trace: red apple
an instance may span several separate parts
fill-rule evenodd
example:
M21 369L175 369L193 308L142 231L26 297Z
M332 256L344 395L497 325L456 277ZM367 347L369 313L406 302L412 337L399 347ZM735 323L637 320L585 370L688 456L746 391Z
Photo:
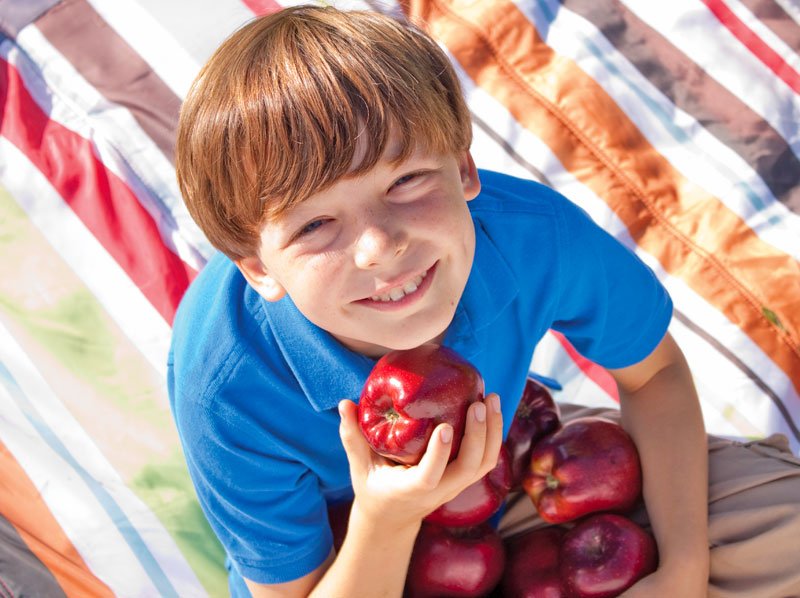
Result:
M413 549L406 580L406 597L411 598L442 597L475 597L487 595L500 581L505 564L505 550L499 534L487 523L468 528L447 527L423 523Z
M367 379L359 399L358 412L360 427L372 449L377 453L397 462L412 465L418 463L424 453L433 430L439 423L449 423L454 430L450 459L456 458L465 426L467 409L470 404L483 399L484 387L483 379L475 367L451 349L433 344L426 344L413 349L389 352L378 360Z
M502 445L496 466L487 474L464 490L453 499L442 505L425 518L427 522L448 526L473 526L485 521L499 509L506 497L510 489L511 475L508 452Z
M529 468L523 481L523 488L532 500L541 518L549 523L562 523L599 511L625 512L633 507L641 495L642 477L638 453L633 441L621 426L607 419L596 417L585 417L570 421L559 430L541 440L532 450Z
M643 577L653 572L657 566L657 550L654 538L647 532L631 520L619 515L605 513L592 516L580 522L565 534L561 545L560 566L561 577L564 585L574 598L603 598L617 596Z
M527 470L533 446L546 435L556 430L560 424L560 411L546 387L530 377L526 380L525 387L507 435L505 443L511 458L512 489L518 489Z
M560 578L559 567L559 558L561 543L565 530L559 527L548 527L530 531L514 537L506 542L507 561L501 584L504 596L516 598L563 598L567 595Z

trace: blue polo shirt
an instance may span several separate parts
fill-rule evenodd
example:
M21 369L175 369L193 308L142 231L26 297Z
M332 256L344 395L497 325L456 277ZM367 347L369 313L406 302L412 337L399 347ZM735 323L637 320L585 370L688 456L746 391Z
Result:
M375 360L351 351L305 318L288 296L276 303L265 302L246 282L230 260L219 254L209 262L188 290L177 313L168 367L170 401L188 466L202 508L232 562L231 585L234 595L247 593L240 575L260 583L278 583L298 578L318 567L330 552L333 540L327 521L326 504L352 497L347 460L339 437L337 403L344 398L356 400ZM487 391L500 394L506 433L521 395L535 346L549 328L561 331L583 355L608 368L624 367L643 360L665 335L672 311L671 299L651 271L631 252L594 223L582 210L545 185L481 170L482 192L469 205L476 231L476 252L469 279L443 343L471 361L483 375Z

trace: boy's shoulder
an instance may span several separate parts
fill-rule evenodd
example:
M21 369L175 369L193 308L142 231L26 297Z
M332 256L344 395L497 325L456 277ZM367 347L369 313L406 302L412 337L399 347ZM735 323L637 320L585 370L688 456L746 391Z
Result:
M549 258L549 267L558 268L557 263L566 247L570 229L574 227L575 219L582 220L586 214L579 207L555 190L539 182L488 170L479 170L481 193L468 204L475 225L483 232L513 269L521 268L525 272L529 271L532 243L535 243L539 269L545 269Z
M481 192L470 204L470 209L474 214L485 213L529 214L547 216L554 216L564 202L569 202L563 196L551 188L535 180L520 178L503 173L484 169L478 169L481 185Z
M193 394L193 399L199 401L214 396L215 390L228 383L241 364L242 360L251 359L254 353L263 356L274 352L274 339L265 332L264 313L259 307L259 296L249 287L236 266L223 254L216 254L209 261L189 287L182 300L175 316L169 362L174 382Z
M342 396L354 396L354 389L359 389L372 366L372 360L348 350L307 319L287 296L276 302L267 302L248 284L235 264L221 253L210 260L187 290L175 318L169 362L169 392L171 401L185 409L191 407L200 410L210 407L220 411L261 409L260 417L265 417L266 411L298 409L320 411L334 408ZM247 397L255 393L282 397L283 401L248 402Z
M482 192L468 204L473 219L496 244L518 250L525 266L529 265L527 258L530 254L531 242L535 241L538 254L541 258L541 248L552 248L553 258L570 250L574 245L574 239L586 235L592 237L598 234L606 234L593 221L590 215L580 206L549 186L531 179L520 178L491 170L479 170Z

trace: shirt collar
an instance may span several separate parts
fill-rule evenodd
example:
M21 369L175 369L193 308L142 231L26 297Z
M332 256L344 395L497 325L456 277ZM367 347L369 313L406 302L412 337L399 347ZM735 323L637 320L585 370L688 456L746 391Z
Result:
M453 319L444 340L444 344L455 350L466 359L473 357L483 348L477 333L484 330L495 321L516 296L519 292L517 281L512 271L479 220L475 220L476 242L475 256L469 278Z
M362 387L376 361L347 349L331 335L308 320L287 296L275 303L261 302L267 314L267 320L289 366L314 410L321 411L335 408L340 400L347 398L357 401ZM517 294L518 289L514 275L480 223L476 221L476 245L475 256L469 278L453 319L443 342L468 359L478 353L481 347L476 333L488 327Z
M331 335L308 320L298 309L288 295L277 302L269 303L262 299L262 303L267 313L267 320L288 365L312 406L318 411L335 408L339 401L346 398L357 401L362 387L376 360L349 350Z

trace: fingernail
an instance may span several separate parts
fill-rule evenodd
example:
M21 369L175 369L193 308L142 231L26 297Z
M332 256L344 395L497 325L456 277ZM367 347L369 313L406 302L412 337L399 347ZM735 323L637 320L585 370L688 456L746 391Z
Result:
M499 396L495 394L491 396L490 401L492 407L495 413L500 413L501 411L501 406Z
M486 419L486 408L483 403L477 402L474 407L474 417L476 421L480 422L484 422Z
M451 442L453 435L453 429L448 426L440 430L440 437L441 441L445 444L449 444Z

